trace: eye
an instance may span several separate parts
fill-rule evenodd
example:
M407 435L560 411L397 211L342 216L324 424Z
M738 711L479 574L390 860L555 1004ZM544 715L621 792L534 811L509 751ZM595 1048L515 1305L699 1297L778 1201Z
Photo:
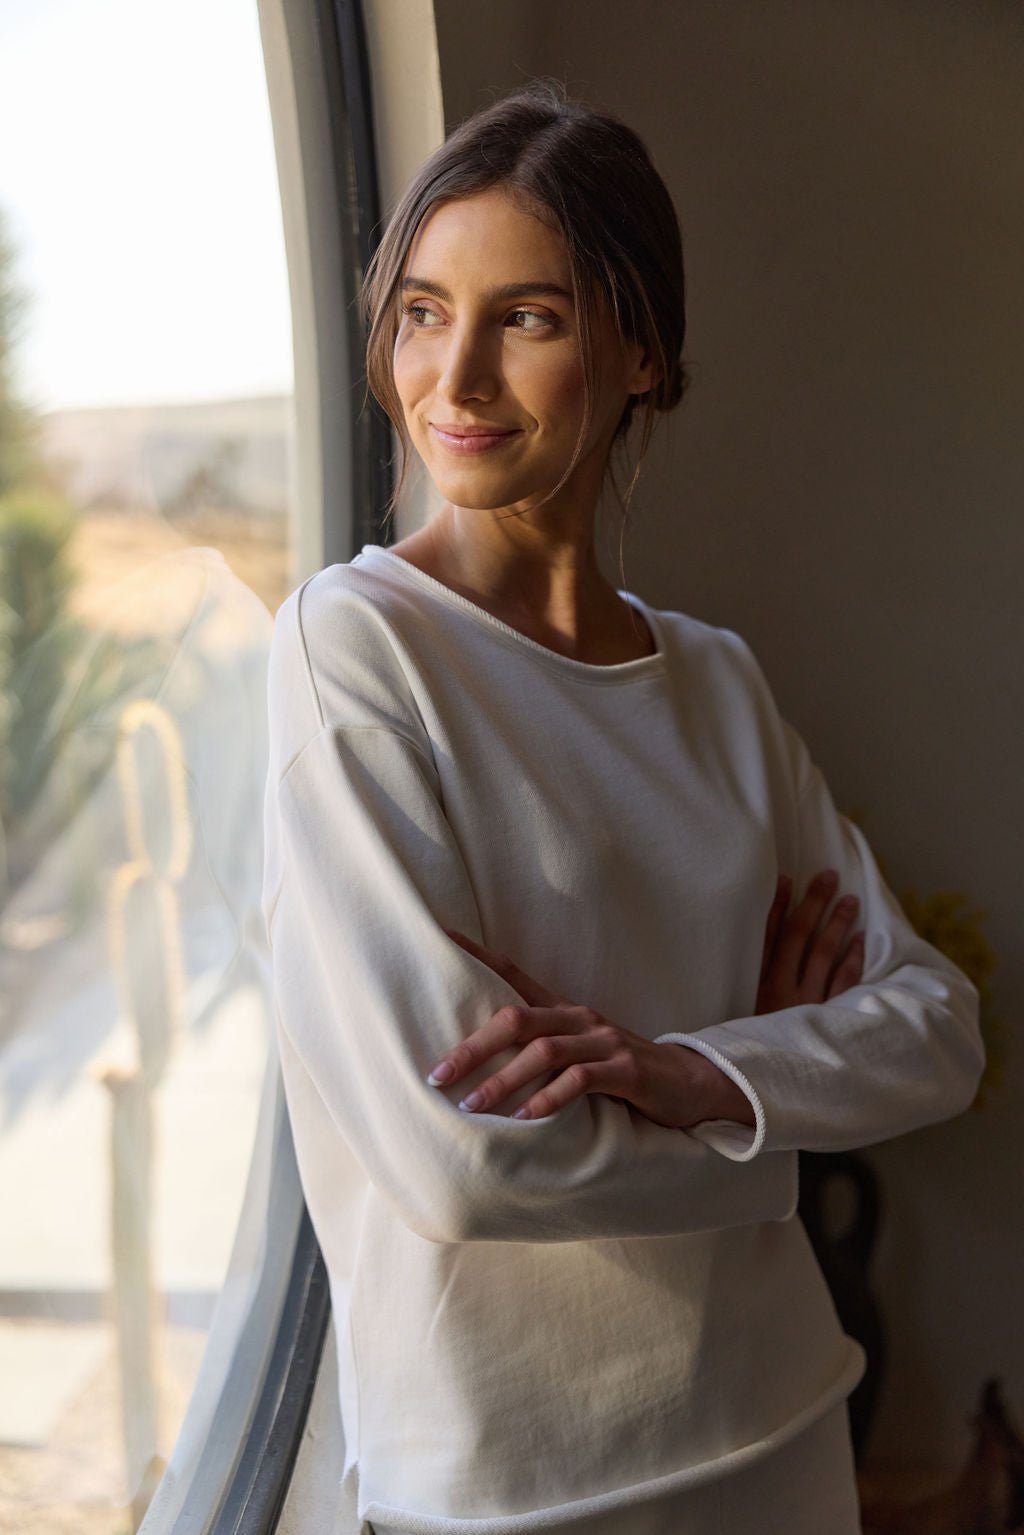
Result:
M520 308L513 311L507 316L506 321L510 328L515 328L528 332L540 332L554 328L556 323L554 317L547 313Z
M436 325L443 323L442 318L437 312L422 304L402 304L402 314L411 318L414 328L432 328Z

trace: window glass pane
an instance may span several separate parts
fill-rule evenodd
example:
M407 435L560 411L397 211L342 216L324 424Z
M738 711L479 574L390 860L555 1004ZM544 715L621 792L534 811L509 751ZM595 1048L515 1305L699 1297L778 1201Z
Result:
M0 1527L29 1535L117 1535L137 1525L173 1444L196 1379L235 1237L268 1070L269 1007L260 898L262 797L266 758L265 675L273 612L293 583L289 480L292 402L291 335L280 208L255 0L30 0L9 0L0 11L0 672L0 1508Z

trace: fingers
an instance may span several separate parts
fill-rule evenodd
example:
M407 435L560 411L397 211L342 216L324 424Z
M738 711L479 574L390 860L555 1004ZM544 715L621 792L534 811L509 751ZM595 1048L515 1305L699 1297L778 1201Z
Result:
M601 1040L593 1035L555 1035L545 1034L528 1043L509 1064L481 1083L458 1106L470 1112L491 1112L518 1090L541 1076L561 1071L564 1076L566 1067L581 1066L599 1057L604 1047ZM529 1101L535 1104L550 1084Z
M483 1025L435 1063L427 1079L429 1085L436 1086L452 1083L467 1075L485 1060L515 1044L522 1025L522 1015L525 1010L510 1005L499 1010Z
M521 1119L536 1119L546 1117L575 1099L590 1093L603 1093L609 1096L625 1097L625 1089L621 1067L617 1060L590 1060L571 1065L543 1089L525 1101L510 1117Z
M838 873L829 868L819 873L811 880L803 897L786 921L777 946L777 969L789 985L798 983L802 975L809 945L838 886Z
M431 1086L451 1084L468 1075L491 1057L517 1045L527 1045L542 1035L566 1035L584 1031L590 1021L598 1017L588 1008L565 1005L554 1008L535 1008L510 1005L500 1009L479 1028L436 1062L427 1079ZM530 1080L538 1073L535 1069L524 1081Z
M791 913L784 919L774 947L763 970L757 998L757 1013L766 1012L794 1005L799 999L799 988L809 946L837 886L838 876L836 870L824 870L812 879L802 899Z
M855 896L847 895L838 901L823 928L814 935L805 955L804 967L799 982L800 1000L816 1002L826 998L841 956L846 950L850 931L859 909L859 901Z
M850 934L859 912L858 897L844 895L825 918L839 886L836 870L823 870L811 880L802 898L793 911L780 917L783 883L781 878L768 919L755 1012L759 1014L807 1002L822 1002L859 983L863 972L864 952L863 932L851 941ZM786 880L787 897L792 887Z
M863 972L865 949L865 936L862 931L854 935L844 956L837 967L828 989L828 1000L855 986L860 984Z
M500 1010L480 1029L438 1062L427 1081L434 1085L454 1083L492 1055L517 1044L524 1046L510 1062L481 1082L458 1105L468 1113L493 1112L506 1098L545 1073L555 1077L524 1103L512 1118L541 1118L585 1092L603 1091L625 1096L635 1093L639 1073L626 1031L622 1031L586 1006L564 1005L554 1009L508 1007Z
M788 907L792 892L792 881L787 875L780 875L772 905L769 911L766 927L760 978L764 980L772 960L779 932Z

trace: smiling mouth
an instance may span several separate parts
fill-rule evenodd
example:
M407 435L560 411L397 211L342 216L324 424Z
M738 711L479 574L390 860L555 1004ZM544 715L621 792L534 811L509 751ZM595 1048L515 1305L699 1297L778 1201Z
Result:
M430 423L430 428L436 439L447 449L457 454L472 454L485 452L503 445L519 434L519 429L496 429L485 427L466 427L446 426Z

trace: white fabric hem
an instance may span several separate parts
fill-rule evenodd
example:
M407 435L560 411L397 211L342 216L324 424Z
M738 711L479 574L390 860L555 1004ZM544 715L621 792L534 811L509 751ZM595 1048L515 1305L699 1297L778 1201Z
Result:
M479 1518L424 1514L370 1500L358 1510L361 1521L378 1522L405 1535L528 1535L548 1529L562 1530L567 1525L620 1509L624 1511L686 1489L695 1488L737 1473L791 1442L850 1394L863 1375L866 1358L860 1345L847 1336L843 1361L835 1379L817 1399L769 1435L713 1459L670 1474L607 1493L525 1513L496 1515Z

